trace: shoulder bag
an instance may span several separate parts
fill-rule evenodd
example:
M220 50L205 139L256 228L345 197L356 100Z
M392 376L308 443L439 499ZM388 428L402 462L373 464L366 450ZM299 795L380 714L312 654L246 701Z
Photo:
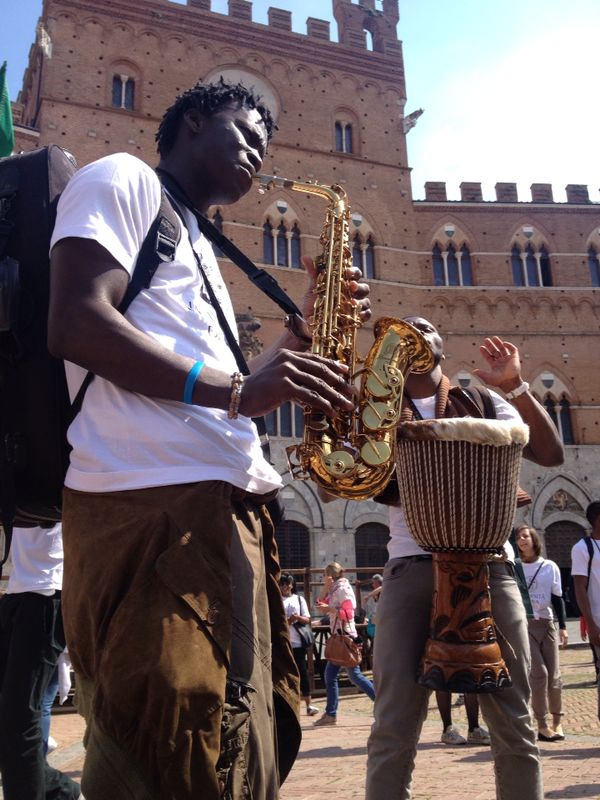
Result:
M352 637L342 631L338 633L334 632L337 623L338 617L336 617L331 634L327 640L325 650L325 659L336 666L351 668L359 666L362 660L362 647L354 641Z

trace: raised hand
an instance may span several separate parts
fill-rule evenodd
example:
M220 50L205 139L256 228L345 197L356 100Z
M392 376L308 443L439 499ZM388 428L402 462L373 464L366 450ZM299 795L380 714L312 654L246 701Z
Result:
M521 383L521 372L518 348L513 344L503 340L497 336L486 338L480 348L480 352L487 365L487 369L474 369L473 373L488 385L500 388L504 391L510 391Z

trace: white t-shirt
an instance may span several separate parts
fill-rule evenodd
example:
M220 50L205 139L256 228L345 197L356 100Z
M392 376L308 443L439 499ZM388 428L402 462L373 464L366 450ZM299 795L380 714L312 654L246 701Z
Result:
M292 594L291 596L282 598L285 612L287 619L294 614L305 617L310 617L306 601L303 597L297 594ZM290 641L293 648L301 647L302 643L298 632L292 623L288 628L290 637Z
M58 522L53 528L34 527L30 528L14 528L11 549L12 568L7 587L7 594L31 592L49 596L62 589L63 571L63 558L62 525Z
M539 557L536 561L528 563L522 561L522 566L535 619L555 619L551 602L551 595L562 596L562 588L560 571L557 565L552 561Z
M410 556L428 554L415 541L409 529L403 508L399 505L389 506L390 540L387 546L390 559ZM508 420L521 421L520 415L509 403L494 392L490 391L496 411L496 420ZM436 395L412 400L422 419L434 419L436 408Z
M600 626L600 542L592 538L592 545L594 548L594 556L591 563L591 568L588 589L588 596L593 617L596 624ZM579 540L573 547L571 553L572 566L571 575L578 575L587 577L589 561L589 554L587 546L583 540Z
M69 428L68 437L73 449L65 485L76 490L95 492L134 489L207 480L222 480L254 493L266 493L281 485L280 475L264 459L255 425L248 417L229 420L226 411L148 397L132 393L96 376L87 390L82 410ZM160 183L154 171L136 157L122 153L100 159L76 172L61 197L51 247L66 236L93 239L103 246L131 276L138 252L160 206ZM238 368L209 299L194 257L184 225L174 261L160 264L148 290L142 290L126 312L127 321L167 348L231 375ZM234 312L210 244L200 232L193 216L185 211L191 239L233 331L237 333ZM77 365L65 364L70 393L73 399L86 373Z

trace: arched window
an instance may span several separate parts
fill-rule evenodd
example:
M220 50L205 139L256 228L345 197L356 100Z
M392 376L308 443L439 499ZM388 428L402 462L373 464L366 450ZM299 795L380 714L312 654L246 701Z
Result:
M438 244L435 244L432 251L434 283L435 286L441 286L445 285L445 281L444 262L442 258L441 250Z
M281 221L277 229L276 245L277 251L277 266L289 266L287 242L287 232L283 221Z
M352 123L343 121L336 121L334 128L335 149L337 152L348 153L352 153L354 152Z
M301 232L296 222L289 231L283 218L276 228L267 220L263 226L263 263L296 268L301 268Z
M335 149L339 152L343 152L344 144L344 133L342 123L336 120L335 125Z
M365 278L372 279L375 277L375 270L374 247L373 239L370 235L366 243L364 258L364 268L363 273Z
M291 231L290 252L290 264L292 268L301 268L301 263L300 259L301 255L300 236L300 231L297 224L294 224Z
M357 573L358 580L367 580L372 573L360 573L360 567L378 568L381 572L388 558L387 544L389 540L389 530L386 526L379 523L366 523L358 528L355 535L355 549Z
M263 226L263 263L268 264L274 264L274 251L273 228L268 219Z
M522 250L516 243L511 250L511 261L514 285L531 287L540 286L553 286L549 254L543 245L537 248L529 241Z
M275 530L275 538L278 546L279 554L279 561L283 570L292 569L302 569L310 567L310 536L308 528L300 523L289 520L285 520L278 524Z
M215 226L220 233L223 233L223 218L218 208L213 216L212 221ZM215 242L212 242L213 251L216 258L223 257L223 253L219 247Z
M451 241L443 251L437 242L432 249L432 262L434 281L435 286L468 286L473 285L472 269L469 249L464 243L458 252Z
M559 401L549 393L545 398L543 403L546 410L557 428L560 437L564 444L569 445L575 444L572 423L570 402L567 396L563 395Z
M593 246L590 246L588 253L588 262L591 281L591 285L594 287L600 287L600 262L598 254Z
M349 153L354 153L353 144L353 130L351 124L346 124L344 131L344 152Z
M372 237L370 234L364 242L359 233L356 233L352 241L352 262L353 266L359 268L365 278L371 279L375 278L375 245Z
M353 240L352 249L352 263L355 268L362 269L362 258L361 243L360 238L358 234L356 234Z
M460 259L462 274L462 285L469 286L473 286L473 278L470 254L468 247L464 243L460 252Z
M513 280L513 284L516 286L525 286L524 280L522 262L520 250L515 243L511 251L511 261Z
M112 93L112 107L128 110L133 110L135 97L135 79L123 74L113 76Z
M570 403L567 397L563 396L560 401L559 406L559 416L560 424L559 429L561 433L564 444L571 445L575 443L574 441L571 417Z

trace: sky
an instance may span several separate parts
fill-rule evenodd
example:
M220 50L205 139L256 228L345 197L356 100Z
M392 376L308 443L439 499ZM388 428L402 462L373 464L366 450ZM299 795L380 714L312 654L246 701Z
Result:
M600 126L600 104L597 99L598 57L598 36L600 32L600 0L400 0L399 38L403 41L407 94L406 114L422 107L425 111L407 137L414 198L423 199L425 181L446 181L449 200L460 199L460 182L481 181L484 199L495 200L495 182L517 182L520 201L529 201L531 183L552 183L555 201L564 202L566 184L587 184L591 201L600 202L600 165L597 143ZM41 0L4 0L0 36L0 61L7 60L10 98L16 100L42 4ZM305 34L307 17L332 18L330 0L253 0L253 21L266 23L268 6L291 10L293 29ZM212 11L227 14L227 0L212 0ZM332 38L337 40L337 25L332 21Z

